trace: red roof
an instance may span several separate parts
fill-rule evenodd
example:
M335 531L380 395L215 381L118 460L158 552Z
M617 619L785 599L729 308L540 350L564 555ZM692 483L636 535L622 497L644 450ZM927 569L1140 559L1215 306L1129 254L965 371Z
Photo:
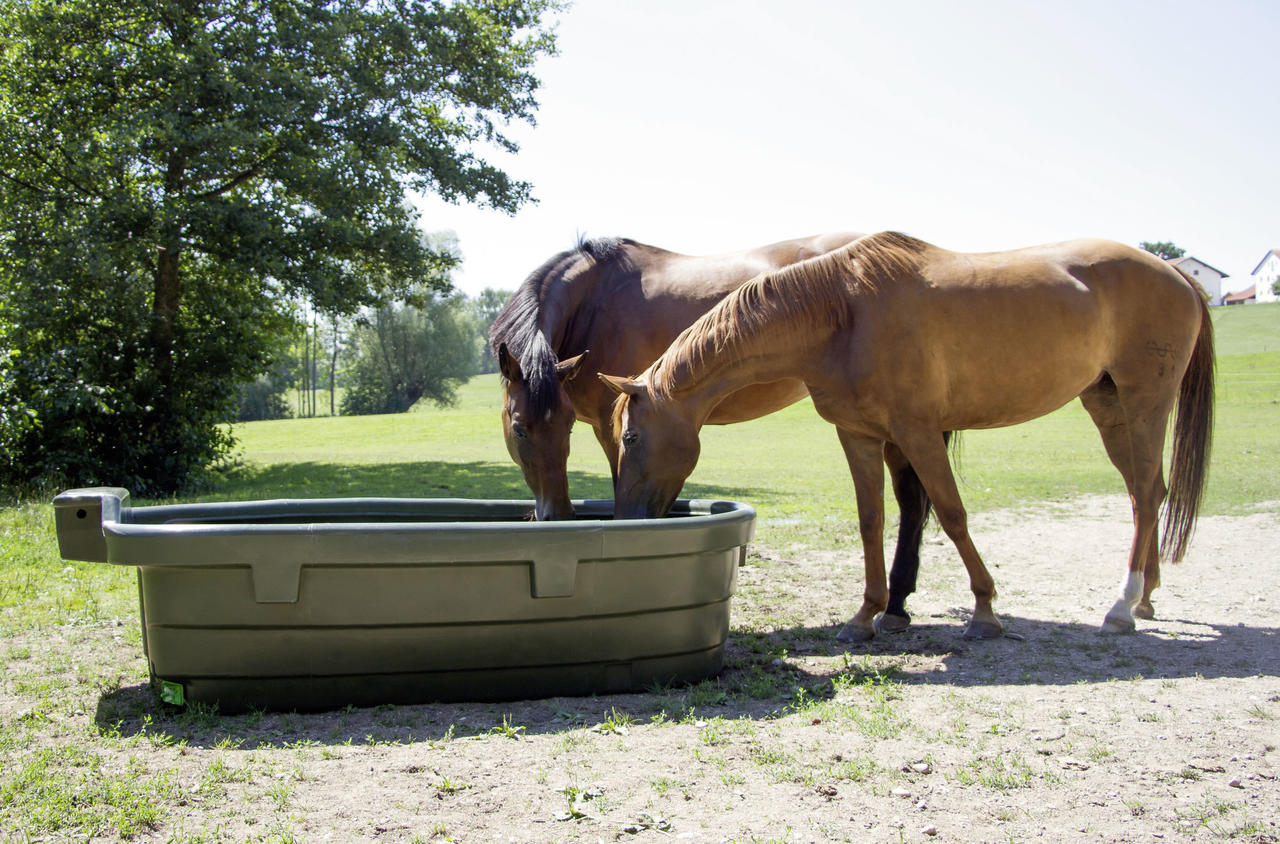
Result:
M1252 285L1245 289L1226 295L1223 300L1223 304L1234 304L1256 299L1256 285Z

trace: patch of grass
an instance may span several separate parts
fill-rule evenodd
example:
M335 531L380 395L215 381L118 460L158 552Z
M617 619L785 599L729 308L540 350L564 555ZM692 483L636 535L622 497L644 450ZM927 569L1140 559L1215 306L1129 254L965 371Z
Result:
M627 735L636 720L629 713L623 712L611 707L610 711L605 715L604 719L591 729L595 732L608 735Z
M716 718L706 722L699 730L699 738L705 744L712 747L727 744L730 739L729 732L723 719Z
M682 791L688 787L680 780L674 777L668 776L661 776L650 779L650 785L654 792L657 796L664 797L674 792Z
M1020 755L1005 754L997 756L979 757L956 771L956 781L962 785L976 785L993 790L1000 791L1031 787L1037 778L1031 767Z
M902 696L901 686L878 673L871 675L841 674L830 680L830 698L808 703L808 695L798 695L795 705L801 714L826 721L847 722L864 735L873 738L893 738L909 725L897 702Z
M148 774L136 759L130 758L121 771L113 768L103 756L76 745L64 745L35 751L8 768L0 778L0 828L25 831L29 834L74 838L110 837L128 838L158 827L167 813L166 805L179 798L180 790L170 771Z
M510 739L517 740L521 738L521 733L525 730L525 726L516 726L511 723L510 714L503 714L502 724L491 727L488 732L489 735L500 736Z
M556 820L583 820L589 817L588 812L588 803L597 800L603 796L603 790L594 787L583 789L576 786L569 786L561 790L568 802L568 810L557 816Z
M1211 798L1206 798L1198 802L1184 807L1176 807L1173 812L1179 824L1185 827L1198 828L1202 827L1215 834L1220 834L1223 829L1222 819L1234 812L1245 808L1243 804L1238 804Z
M825 768L826 777L839 781L864 782L879 772L880 767L870 756L861 756L851 759L847 759L837 754Z
M754 765L759 768L771 782L778 783L796 781L802 781L802 774L803 766L798 761L795 755L777 747L759 744L752 744L748 750L749 757Z
M1215 346L1219 358L1280 351L1280 303L1264 303L1243 307L1216 308L1211 311L1215 333Z
M136 576L132 570L113 566L63 561L58 554L51 507L44 503L27 503L0 509L0 632L10 637L15 631L45 628L57 625L91 626L136 614L137 595Z
M452 780L446 776L442 776L441 781L435 785L437 794L442 795L453 795L473 787L468 783Z
M1245 711L1250 717L1262 720L1272 720L1277 718L1276 714L1260 704L1251 704Z

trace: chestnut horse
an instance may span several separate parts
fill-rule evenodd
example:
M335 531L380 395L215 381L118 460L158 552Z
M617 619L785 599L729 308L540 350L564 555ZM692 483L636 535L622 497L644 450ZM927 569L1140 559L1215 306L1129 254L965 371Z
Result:
M740 285L759 274L842 247L862 235L851 233L830 233L807 238L788 240L736 253L704 257L682 255L630 240L606 238L583 241L577 248L553 256L527 278L496 319L488 337L503 377L502 425L507 449L535 496L535 516L542 521L573 517L566 468L571 430L576 419L591 425L616 481L618 448L610 420L614 393L594 376L600 372L639 373L655 360L676 336ZM915 588L920 540L929 510L929 501L906 459L892 446L884 453L902 514L891 582L890 611L882 622L886 630L905 628L909 620L903 601ZM728 392L707 415L706 423L723 424L752 419L785 407L806 395L802 380L790 376Z
M1154 617L1151 595L1160 578L1159 510L1167 495L1163 547L1165 559L1182 559L1198 512L1207 465L1212 421L1214 351L1204 291L1196 282L1154 255L1114 242L1086 240L987 254L957 254L895 232L868 236L824 256L766 274L746 283L684 332L639 378L600 376L619 393L613 422L620 444L614 518L654 517L665 514L699 458L699 431L723 397L750 384L797 377L806 384L818 414L835 425L853 477L866 567L864 601L837 636L844 642L870 638L887 599L883 553L883 449L891 443L909 460L966 567L976 603L967 637L999 636L1003 630L991 607L996 587L969 535L966 516L944 448L943 431L1008 426L1044 415L1079 396L1130 494L1135 528L1122 595L1104 617L1103 632L1132 632L1135 617ZM1163 478L1163 444L1176 405L1169 489Z

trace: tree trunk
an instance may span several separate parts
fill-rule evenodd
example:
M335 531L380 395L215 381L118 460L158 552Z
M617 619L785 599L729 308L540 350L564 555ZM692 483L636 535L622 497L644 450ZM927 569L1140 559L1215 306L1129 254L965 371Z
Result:
M154 271L154 287L149 337L153 380L142 389L150 409L143 433L148 449L154 482L158 491L174 491L178 482L175 458L180 445L182 425L178 423L176 406L177 396L175 365L176 328L181 306L181 286L180 265L182 249L182 227L166 213L166 221L158 227ZM165 177L166 205L181 198L186 158L175 151L169 159Z
M161 227L155 267L154 294L151 333L153 364L159 379L159 389L163 392L172 379L175 329L180 306L181 293L179 271L182 232L181 227L170 222ZM166 203L178 200L183 192L183 182L187 158L176 150L169 156L164 183Z
M160 247L156 260L151 335L153 362L161 388L170 383L173 373L173 356L175 337L175 328L180 305L179 248L174 245Z
M329 376L330 408L330 412L331 416L336 416L335 402L336 382L336 363L338 356L339 345L338 330L338 319L334 315L332 324L333 340L332 349L330 357Z

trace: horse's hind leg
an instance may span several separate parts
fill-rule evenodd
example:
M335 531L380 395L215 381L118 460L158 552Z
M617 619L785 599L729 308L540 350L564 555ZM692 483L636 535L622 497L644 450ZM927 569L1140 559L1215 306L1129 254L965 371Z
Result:
M900 514L898 538L889 578L888 604L885 610L875 621L876 633L894 633L906 631L911 619L905 607L905 601L915 590L920 560L920 550L924 527L930 508L930 502L915 471L897 446L887 442L884 447L884 459L889 471Z
M1003 629L992 608L992 603L996 596L995 584L972 541L967 528L967 515L958 491L946 452L946 440L936 432L925 429L912 429L896 432L898 445L913 467L930 499L939 522L957 549L967 570L975 600L975 611L964 635L969 638L995 638L1003 635Z
M1159 508L1165 496L1162 459L1165 430L1172 401L1162 396L1142 396L1130 393L1124 400L1114 381L1106 375L1079 397L1098 428L1108 455L1123 477L1133 510L1134 536L1122 595L1107 614L1101 628L1103 632L1132 632L1135 628L1134 617L1154 618L1151 594L1160 582L1158 538L1157 533Z

